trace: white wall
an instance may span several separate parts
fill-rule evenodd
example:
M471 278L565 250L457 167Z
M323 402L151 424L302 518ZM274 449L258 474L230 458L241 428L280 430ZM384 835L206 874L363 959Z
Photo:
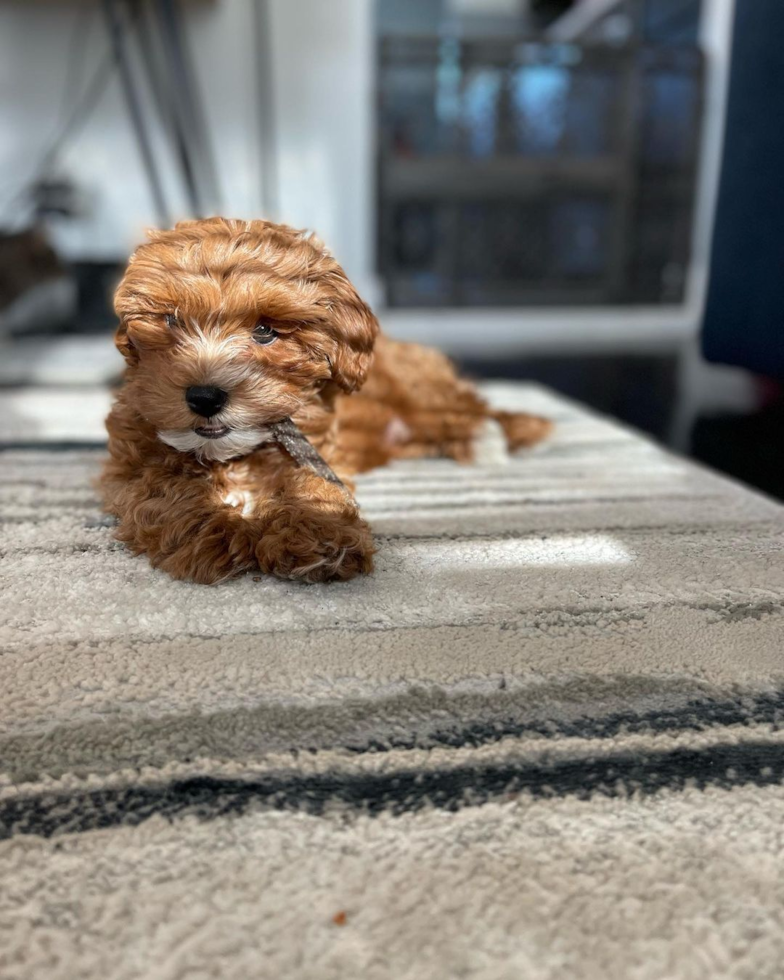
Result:
M316 230L344 266L361 292L373 301L373 113L374 97L372 0L269 0L271 13L279 209L280 220Z

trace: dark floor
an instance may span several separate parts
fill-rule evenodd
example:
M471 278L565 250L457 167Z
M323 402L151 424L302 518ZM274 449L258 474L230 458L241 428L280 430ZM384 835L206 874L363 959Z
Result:
M784 400L749 415L726 414L714 417L699 418L693 430L691 451L694 457L743 481L775 497L784 500Z

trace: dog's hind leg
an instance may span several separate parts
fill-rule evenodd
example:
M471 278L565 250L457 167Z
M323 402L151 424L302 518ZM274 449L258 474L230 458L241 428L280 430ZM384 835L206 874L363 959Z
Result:
M366 445L375 447L375 454L390 458L407 458L445 456L461 462L496 459L507 451L534 444L546 436L553 426L548 420L527 414L492 410L473 384L459 376L453 364L441 352L422 346L394 341L381 337L378 342L375 361L366 385L359 394L349 399L340 421L348 431L363 426ZM378 457L371 465L384 461Z

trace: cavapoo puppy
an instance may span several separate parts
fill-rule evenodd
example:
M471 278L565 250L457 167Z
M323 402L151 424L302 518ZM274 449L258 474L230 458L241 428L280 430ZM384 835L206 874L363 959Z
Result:
M491 418L501 425L511 448L531 444L547 433L550 423L537 417L491 411L470 384L458 378L447 359L434 350L392 341L380 334L377 321L332 256L316 238L279 224L217 219L179 223L173 230L157 232L133 254L114 300L120 322L115 342L127 361L126 377L108 419L109 457L100 481L106 509L118 518L117 537L174 577L212 584L252 569L309 582L347 579L372 570L373 543L370 531L345 487L295 460L273 436L274 424L290 418L341 480L394 458L443 455L470 462L479 430Z

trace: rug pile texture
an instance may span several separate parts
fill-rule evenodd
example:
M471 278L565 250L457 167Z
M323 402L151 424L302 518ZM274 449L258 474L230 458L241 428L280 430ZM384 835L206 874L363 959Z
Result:
M174 582L116 544L92 487L104 450L94 436L51 443L16 419L16 438L0 455L2 649L0 653L0 975L6 980L180 980L186 978L366 980L628 978L781 978L784 941L784 509L540 388L496 384L487 390L497 407L528 409L557 419L552 440L504 463L464 467L445 461L402 463L361 478L358 496L379 540L376 575L341 585L304 586L253 575L213 588Z

